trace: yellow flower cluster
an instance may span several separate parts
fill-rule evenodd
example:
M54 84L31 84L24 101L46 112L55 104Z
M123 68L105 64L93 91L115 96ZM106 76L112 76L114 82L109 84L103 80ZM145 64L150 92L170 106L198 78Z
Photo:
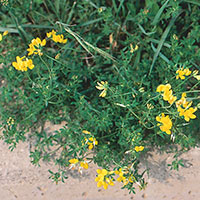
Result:
M172 85L168 84L165 85L162 84L157 87L157 92L161 93L162 92L163 99L166 101L168 101L169 104L173 104L174 102L175 100L176 102L177 97L175 96L173 96L171 86Z
M7 35L8 33L8 31L4 31L3 34L0 34L0 41L2 41L3 37Z
M29 48L27 49L28 53L28 57L29 56L33 54L39 55L39 56L43 55L42 48L42 47L46 45L46 39L41 40L41 39L37 37L37 38L32 39L31 43L29 44ZM31 59L26 59L26 61L24 61L22 60L26 57L25 56L21 58L18 55L16 58L17 62L14 62L12 63L16 70L25 71L27 71L27 68L33 69L34 67L33 63ZM52 40L56 42L65 43L67 42L67 39L64 39L64 37L61 33L61 35L56 35L56 33L53 29L51 32L47 33L47 37L52 37ZM5 31L3 34L3 36L9 33L7 32L9 31ZM0 41L2 40L2 36L0 33ZM58 53L55 59L58 59L59 55Z
M136 146L135 149L136 152L143 151L144 150L144 146Z
M37 54L41 56L42 55L44 54L41 52L41 47L46 45L46 41L44 38L41 42L41 39L37 37L36 39L33 39L29 45L29 48L26 50L29 52L28 55Z
M17 55L16 60L18 62L12 62L13 67L17 70L22 71L27 71L28 68L31 69L35 68L34 67L34 65L32 59L29 59L25 57L25 56L21 58L18 56Z
M135 178L133 176L129 176L128 178L123 175L128 173L126 172L128 171L123 171L121 167L119 170L115 170L115 174L120 176L117 178L118 183L119 182L123 182L124 185L126 185L130 182L132 183L135 181L133 179Z
M73 171L76 167L77 166L78 166L78 170L81 174L82 173L82 169L88 169L89 165L88 167L88 162L86 161L79 161L78 159L74 158L69 160L70 165L69 169L73 169Z
M64 45L67 41L67 39L64 39L64 38L63 34L58 34L58 36L55 30L52 30L52 31L46 34L48 38L51 38L54 42L59 43L63 43Z
M132 53L138 50L138 49L139 48L137 44L134 49L132 44L130 44L130 48L131 48L130 52Z
M195 113L197 109L195 106L195 108L191 107L193 101L189 102L186 99L186 93L182 93L182 98L176 101L177 97L173 96L172 93L171 86L170 84L162 85L162 84L157 87L157 92L163 92L163 99L167 101L171 104L175 101L177 102L175 102L177 109L178 113L179 111L179 116L184 116L184 118L187 122L191 119L195 119L197 117L194 115L194 111ZM157 124L163 132L166 132L167 134L171 134L172 122L168 115L166 117L163 112L161 115L161 117L157 115L156 120L161 123L159 123ZM185 70L179 69L181 70L177 70L178 75L179 74L177 78L185 79L184 75L185 76L187 76L191 74L191 70L190 72L189 69L183 69ZM198 72L199 71L195 72L198 73Z
M193 113L198 109L196 108L191 107L192 103L193 102L187 102L186 97L186 93L182 93L182 96L180 100L176 102L176 107L177 105L178 111L180 116L184 116L184 118L187 122L191 119L195 119L196 117Z
M187 68L185 69L181 68L177 70L176 73L177 74L176 79L180 79L179 78L183 80L184 78L185 80L185 76L189 76L191 73L191 71Z
M95 87L99 90L104 90L100 93L99 97L105 97L107 93L108 83L106 80L105 82L103 81L99 82L101 83L97 82L98 86Z
M93 137L89 137L88 140L85 136L84 140L85 138L85 142L88 146L89 151L90 150L94 148L94 146L98 145L98 142L95 137L91 136ZM92 135L91 134L89 131L85 130L81 131L86 134ZM84 146L84 143L83 144Z
M171 134L171 130L170 130L172 127L172 122L168 115L166 117L164 113L162 113L160 118L160 116L155 117L157 118L155 119L159 122L161 122L156 125L159 126L160 126L161 131L168 133L166 134Z
M9 117L7 121L7 123L9 126L14 125L14 119L11 117Z
M106 190L108 188L108 184L109 185L113 186L114 184L111 178L109 178L109 175L114 173L114 171L109 172L105 169L97 169L98 176L95 178L95 180L97 183L97 187L99 187L104 186L102 187Z

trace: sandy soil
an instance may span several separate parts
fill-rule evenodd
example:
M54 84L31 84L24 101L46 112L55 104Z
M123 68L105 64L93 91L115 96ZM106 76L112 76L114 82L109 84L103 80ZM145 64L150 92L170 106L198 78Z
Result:
M167 165L172 159L172 155L163 154L161 155L157 152L153 152L147 159L143 161L143 165L148 165L150 169L147 188L142 191L137 190L136 195L128 194L128 191L119 189L123 185L119 183L114 186L110 186L106 191L102 188L97 188L94 180L96 175L96 166L92 166L80 177L72 176L64 183L60 183L57 185L47 178L49 177L48 169L53 167L42 162L41 167L33 166L30 162L28 146L27 143L20 143L14 151L10 152L7 145L0 141L0 200L13 200L17 199L22 200L96 200L144 200L142 199L149 200L200 200L200 192L199 188L200 184L200 148L193 149L181 156L184 160L185 166L180 168L179 172L175 171L170 171Z

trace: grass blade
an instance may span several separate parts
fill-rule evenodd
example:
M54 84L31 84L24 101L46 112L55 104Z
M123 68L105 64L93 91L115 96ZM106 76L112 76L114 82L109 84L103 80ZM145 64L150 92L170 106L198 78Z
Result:
M148 36L154 34L156 32L149 32L148 34L140 24L137 24L142 32L143 33Z
M160 18L161 15L167 5L169 1L170 0L167 0L159 10L156 15L152 23L152 25L155 25L159 22Z
M194 0L184 0L184 2L195 4L199 6L200 6L200 2L198 2ZM200 0L198 0L198 1L199 1Z
M16 29L12 28L8 28L0 27L0 32L8 31L10 33L18 33L20 32Z
M103 20L103 17L100 18L88 21L80 25L81 26L86 26L100 21Z
M163 60L169 64L169 62L170 62L168 58L160 52L159 55ZM154 52L156 52L156 49L152 43L151 42L151 46Z
M153 68L159 54L165 41L170 30L174 23L177 18L182 12L179 12L176 16L172 17L172 18L169 24L165 30L162 36L160 41L159 42L157 49L154 55L152 63L150 68L149 75L151 74Z
M55 22L58 24L60 24L64 26L66 28L64 28L66 32L67 32L75 38L79 43L87 52L93 56L94 56L90 51L88 48L89 47L100 54L101 55L106 58L112 59L111 60L116 62L116 59L112 56L106 52L97 47L94 46L86 41L82 38L76 33L71 30L66 24L59 22Z

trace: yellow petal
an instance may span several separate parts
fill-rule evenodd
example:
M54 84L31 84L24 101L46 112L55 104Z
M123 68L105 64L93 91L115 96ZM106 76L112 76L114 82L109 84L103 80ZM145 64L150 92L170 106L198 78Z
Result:
M4 31L3 34L3 36L6 36L8 33L8 31Z
M198 80L200 80L200 75L194 75L194 79L195 78Z
M99 90L103 90L105 88L102 86L94 86Z
M102 169L102 172L101 172L104 176L108 174L108 171L106 169Z
M101 187L103 185L102 181L100 181L97 183L97 187Z
M87 134L91 134L89 131L85 130L83 130L82 133Z
M42 42L41 41L41 46L45 46L46 44L46 40L44 38Z
M99 97L105 97L107 92L105 88L100 94Z
M71 159L68 161L72 164L75 164L79 162L79 160L77 159Z
M103 187L105 190L108 188L108 184L104 181L103 183L102 181Z

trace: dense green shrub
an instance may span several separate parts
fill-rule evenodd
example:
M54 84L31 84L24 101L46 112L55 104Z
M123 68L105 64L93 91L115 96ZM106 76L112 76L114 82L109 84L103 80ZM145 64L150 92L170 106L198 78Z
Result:
M41 0L29 1L25 0L9 1L3 0L1 4L1 24L0 31L5 33L0 38L1 63L0 74L1 85L0 92L0 104L1 126L3 130L2 138L13 150L18 142L28 140L33 142L30 156L34 164L39 164L40 160L52 162L59 166L59 170L55 172L50 171L52 179L57 182L66 178L66 171L77 168L81 171L88 168L88 163L93 162L103 169L97 169L98 175L96 179L98 186L103 185L105 189L116 180L124 183L123 187L134 193L136 182L142 189L146 184L141 173L137 172L140 156L155 148L169 147L175 153L175 160L171 165L176 169L181 162L177 157L181 152L197 145L199 141L199 110L199 90L200 77L198 73L200 60L199 44L200 28L199 22L200 14L200 5L199 1L177 0L138 1L134 0L121 1L113 0L91 1ZM44 131L44 124L48 121L57 124L66 121L66 126L50 134ZM174 148L174 144L178 144L182 148Z

